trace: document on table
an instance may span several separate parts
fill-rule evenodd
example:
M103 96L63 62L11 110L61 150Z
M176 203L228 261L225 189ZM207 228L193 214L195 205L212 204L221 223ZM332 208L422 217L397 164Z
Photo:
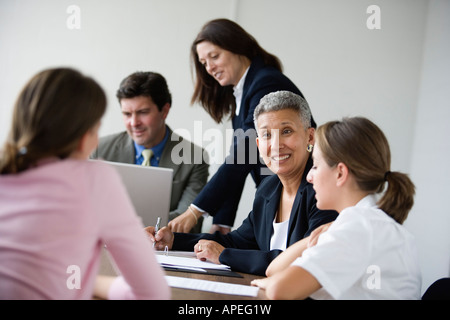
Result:
M186 269L205 269L224 270L229 271L230 267L226 265L220 264L216 264L209 261L204 261L197 259L194 254L192 257L186 256L177 256L172 253L168 255L164 254L156 254L157 260L161 266L163 266Z
M179 288L205 291L218 293L223 294L235 295L248 296L256 297L260 288L257 287L220 282L188 278L171 276L165 276L166 279L170 287L174 287Z
M192 251L181 251L173 250L170 250L166 251L156 251L154 252L158 255L166 255L182 257L195 258L196 258L196 253Z

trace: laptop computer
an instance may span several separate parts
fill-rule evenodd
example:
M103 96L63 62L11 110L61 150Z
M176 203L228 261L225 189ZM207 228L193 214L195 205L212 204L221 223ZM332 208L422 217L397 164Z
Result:
M144 226L155 226L158 217L162 218L160 227L167 226L169 218L170 204L172 185L172 181L173 169L157 167L151 167L107 161L103 161L114 167L121 177L137 213L142 219Z

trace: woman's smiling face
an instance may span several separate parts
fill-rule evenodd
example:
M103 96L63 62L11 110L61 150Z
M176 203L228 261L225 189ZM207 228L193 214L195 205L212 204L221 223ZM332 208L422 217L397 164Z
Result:
M210 75L222 86L226 86L231 85L236 86L250 65L250 60L245 57L226 50L208 41L204 41L197 44L197 53L199 61L205 68L209 75Z
M309 156L307 149L308 144L314 144L314 128L305 129L301 119L297 111L290 109L282 109L284 110L266 112L258 116L257 123L257 128L258 134L257 143L260 153L269 169L281 178L297 175L304 170Z
M336 209L337 198L339 198L339 193L336 188L336 179L337 175L336 170L336 166L330 167L323 157L322 152L318 144L315 144L313 154L313 166L307 176L307 181L311 183L316 193L317 207L322 210L329 210Z

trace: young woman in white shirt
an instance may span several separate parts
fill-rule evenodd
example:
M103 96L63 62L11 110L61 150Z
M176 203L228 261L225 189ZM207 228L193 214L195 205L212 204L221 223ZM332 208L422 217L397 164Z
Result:
M309 237L298 242L290 247L269 265L266 272L268 278L253 281L252 284L264 289L270 299L303 299L309 297L316 299L420 299L421 279L414 239L402 225L412 207L415 190L414 185L406 174L390 171L390 151L387 139L381 130L367 118L355 117L326 123L317 130L313 156L314 164L308 175L308 181L313 184L319 209L336 209L339 213L338 218L332 223L322 227Z

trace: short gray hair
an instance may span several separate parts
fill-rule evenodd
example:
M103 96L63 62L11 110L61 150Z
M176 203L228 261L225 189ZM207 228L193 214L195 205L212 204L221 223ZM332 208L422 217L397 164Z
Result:
M311 128L311 112L308 104L305 99L298 95L294 93L287 91L276 91L278 92L273 92L266 95L261 99L254 112L254 120L256 130L257 128L257 120L260 115L264 113L289 109L293 110L298 112L300 118L305 129Z

